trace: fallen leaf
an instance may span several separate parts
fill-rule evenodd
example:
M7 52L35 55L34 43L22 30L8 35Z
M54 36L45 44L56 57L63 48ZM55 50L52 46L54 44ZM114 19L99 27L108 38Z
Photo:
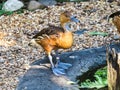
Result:
M89 35L95 36L96 35L107 36L109 34L105 32L101 32L93 31L94 32L89 32Z

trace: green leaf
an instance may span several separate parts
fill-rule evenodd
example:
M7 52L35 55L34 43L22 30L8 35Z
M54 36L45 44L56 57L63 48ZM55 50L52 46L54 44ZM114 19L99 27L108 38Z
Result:
M4 10L0 10L0 15L2 15L6 12Z
M109 34L105 32L101 32L93 31L94 32L89 32L89 35L93 35L92 36L96 35L107 36Z
M2 8L5 2L3 1L4 2L0 3L0 10L2 10Z
M24 10L22 9L20 9L16 11L18 15L19 14L24 13Z
M6 15L10 15L14 13L11 11L5 11L4 15L5 14Z
M80 84L80 88L95 88L99 89L104 87L107 86L107 68L106 67L101 69L100 69L97 71L96 71L94 75L95 79L96 80L92 81L90 79L86 79L85 81Z

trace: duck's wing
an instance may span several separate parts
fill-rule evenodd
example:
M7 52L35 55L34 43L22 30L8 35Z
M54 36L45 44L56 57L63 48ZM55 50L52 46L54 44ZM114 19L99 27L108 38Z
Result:
M44 36L48 36L48 37L52 35L57 35L62 32L63 34L65 31L62 27L52 26L54 25L49 25L49 27L47 28L45 28L35 35L33 38L44 37Z

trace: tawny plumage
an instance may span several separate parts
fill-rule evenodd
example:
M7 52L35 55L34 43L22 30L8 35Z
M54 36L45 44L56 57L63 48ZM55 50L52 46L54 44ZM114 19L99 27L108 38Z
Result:
M69 24L72 20L73 21L77 23L80 21L75 18L77 17L71 16L72 15L68 12L66 11L62 13L61 12L60 18L61 26L63 27L58 27L51 25L49 25L49 27L42 30L37 34L36 34L33 38L35 42L36 43L42 46L48 56L49 59L51 64L53 73L56 75L66 74L65 73L65 69L68 69L71 65L72 64L64 63L60 62L58 55L57 53L56 59L58 59L56 64L53 63L53 60L51 55L51 51L54 50L56 51L61 48L62 49L67 49L71 47L73 43L73 35L71 31L70 32L71 28L70 29Z
M112 13L108 18L108 22L111 17L112 19L112 21L116 27L119 34L120 34L120 11L116 11L118 12Z

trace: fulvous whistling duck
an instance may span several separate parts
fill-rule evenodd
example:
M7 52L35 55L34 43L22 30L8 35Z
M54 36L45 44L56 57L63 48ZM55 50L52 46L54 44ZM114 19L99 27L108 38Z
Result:
M75 16L71 16L71 13L67 11L66 11L62 13L61 12L60 18L61 26L63 27L58 27L51 25L49 27L42 30L34 36L30 43L30 45L35 45L33 44L41 45L45 51L48 56L48 57L50 61L53 73L58 76L61 75L65 74L65 69L67 69L72 66L72 65L68 63L64 63L60 62L60 58L58 56L57 50L61 48L62 49L67 49L71 47L73 43L73 35L71 31L71 28L69 26L70 22L73 21L77 23L79 23L79 21ZM56 57L57 61L55 65L53 62L53 61L51 53L52 50L55 50L56 52Z
M112 13L112 14L108 16L108 22L111 17L112 19L113 24L116 26L116 27L119 34L120 34L120 11L116 11L118 12Z

